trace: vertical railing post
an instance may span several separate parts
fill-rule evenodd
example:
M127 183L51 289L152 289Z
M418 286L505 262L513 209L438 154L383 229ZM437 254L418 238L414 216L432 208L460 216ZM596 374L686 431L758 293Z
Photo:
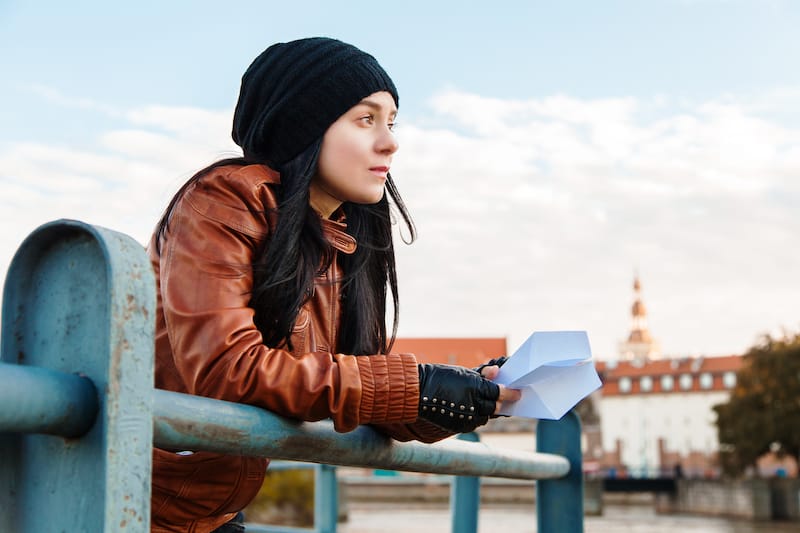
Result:
M321 464L316 466L315 471L315 495L314 518L314 531L317 533L336 533L338 520L338 485L336 473L336 468L329 465Z
M480 506L480 478L473 476L454 476L451 487L451 521L452 533L476 533L478 526L478 518ZM479 442L479 435L473 432L459 435L458 439L474 442Z
M0 360L9 365L28 365L86 377L93 383L97 396L97 417L84 435L71 438L40 434L0 433L0 530L27 533L48 531L149 532L152 441L152 407L155 292L153 271L142 246L125 235L74 221L57 221L38 228L22 243L10 266L4 286Z
M559 420L540 420L537 424L536 434L537 442L537 452L556 454L566 457L570 464L570 471L564 478L539 480L536 483L537 533L583 533L583 491L581 437L581 426L579 417L574 411L570 411Z

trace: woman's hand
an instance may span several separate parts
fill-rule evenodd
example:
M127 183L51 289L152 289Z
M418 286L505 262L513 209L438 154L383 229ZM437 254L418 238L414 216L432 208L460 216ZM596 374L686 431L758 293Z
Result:
M519 391L505 388L490 381L476 371L462 367L437 364L419 364L420 388L419 417L455 433L467 433L488 422L489 417L498 413L503 401L517 401L521 395ZM494 372L489 366L482 370L490 375Z
M493 380L496 378L500 368L508 359L505 355L498 358L494 358L483 364L473 369L485 378L489 380ZM494 413L495 416L499 415L500 405L503 401L516 401L520 399L521 395L520 391L513 389L507 389L501 385L501 393L497 408Z

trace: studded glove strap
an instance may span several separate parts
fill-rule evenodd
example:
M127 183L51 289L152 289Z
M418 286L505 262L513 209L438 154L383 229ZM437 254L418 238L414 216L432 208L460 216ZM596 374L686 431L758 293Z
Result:
M481 377L477 372L463 367L445 365L419 364L420 389L419 416L449 431L456 433L469 432L486 423L494 411L499 393L499 386Z

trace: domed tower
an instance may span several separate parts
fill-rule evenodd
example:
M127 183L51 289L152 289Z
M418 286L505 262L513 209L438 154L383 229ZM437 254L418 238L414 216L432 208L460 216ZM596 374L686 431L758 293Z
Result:
M620 343L619 348L620 360L636 360L643 361L660 359L661 355L659 346L650 333L647 324L647 312L641 296L641 284L638 275L634 279L633 290L634 288L634 302L631 309L632 319L632 323L631 330L626 341Z

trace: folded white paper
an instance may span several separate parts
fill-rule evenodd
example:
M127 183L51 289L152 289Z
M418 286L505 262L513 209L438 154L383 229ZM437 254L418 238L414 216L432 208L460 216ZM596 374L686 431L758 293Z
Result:
M551 332L534 332L503 365L494 381L509 388L522 390L522 398L514 402L504 402L499 414L541 419L559 419L582 399L602 385L593 363L588 337L585 331L553 331Z

